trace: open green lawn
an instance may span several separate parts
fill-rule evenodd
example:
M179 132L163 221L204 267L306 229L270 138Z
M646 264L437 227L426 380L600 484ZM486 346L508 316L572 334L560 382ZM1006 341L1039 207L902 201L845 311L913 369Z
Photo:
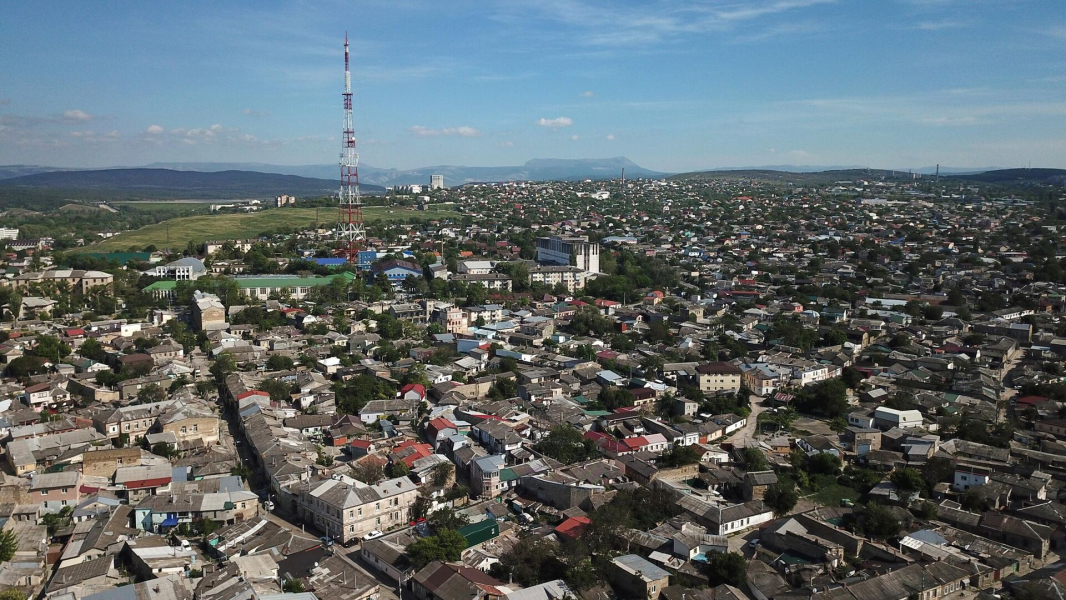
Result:
M148 212L156 214L172 214L176 215L180 214L207 213L211 203L203 203L183 202L185 203L171 202L120 201L109 203L113 207L122 210L128 210L139 213L144 212Z
M161 248L168 245L169 228L169 248L182 248L190 241L197 244L209 240L242 239L256 237L265 232L272 232L284 227L305 228L317 222L330 227L338 220L339 211L335 208L324 208L318 209L316 222L316 208L282 208L253 213L232 213L179 217L121 234L97 244L84 247L84 251L111 251L126 250L134 246L139 249L151 244ZM364 220L426 220L459 217L458 213L443 207L432 207L425 211L388 207L375 207L363 208Z
M819 504L829 507L839 507L841 499L850 499L853 503L858 500L859 493L855 489L837 484L832 484L821 488L815 493L812 499Z

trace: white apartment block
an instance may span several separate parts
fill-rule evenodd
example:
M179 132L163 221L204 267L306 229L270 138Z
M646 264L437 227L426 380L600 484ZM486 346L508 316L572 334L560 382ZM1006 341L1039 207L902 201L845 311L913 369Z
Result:
M537 239L537 262L545 264L552 264L566 266L576 266L588 273L599 273L599 261L600 247L598 243L588 241L587 237L571 236L551 236Z
M575 292L584 288L588 275L581 267L561 266L538 265L530 267L529 272L530 284L540 283L551 286L559 284L564 284L570 292Z

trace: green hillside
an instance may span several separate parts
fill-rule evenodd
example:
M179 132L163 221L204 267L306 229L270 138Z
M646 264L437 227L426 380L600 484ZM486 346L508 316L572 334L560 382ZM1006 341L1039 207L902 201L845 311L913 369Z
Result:
M185 246L188 242L201 243L207 240L251 238L284 228L306 228L316 222L316 208L284 208L252 213L229 213L175 218L121 234L97 244L87 246L85 250L98 251L125 250L131 247L143 248L148 245L176 248ZM411 221L439 219L458 217L459 213L440 207L432 207L425 211L399 208L379 207L367 207L363 209L364 220ZM318 222L330 228L338 219L338 210L322 208L317 211Z

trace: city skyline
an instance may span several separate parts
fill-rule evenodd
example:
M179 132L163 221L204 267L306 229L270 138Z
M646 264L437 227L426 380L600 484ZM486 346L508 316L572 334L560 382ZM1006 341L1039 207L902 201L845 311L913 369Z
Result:
M181 4L161 14L152 6L57 4L44 11L30 4L10 6L0 30L6 40L0 58L8 66L0 87L0 163L73 167L135 166L158 161L197 161L320 164L336 162L340 144L344 33L351 35L355 125L362 163L379 167L410 168L444 164L491 166L520 164L529 159L625 156L650 169L672 172L727 166L782 164L918 168L938 164L960 167L1066 166L1066 19L1052 2L956 2L949 0L901 0L871 5L843 0L772 0L753 2L611 3L560 0L527 6L508 3L363 3L357 12L345 4Z

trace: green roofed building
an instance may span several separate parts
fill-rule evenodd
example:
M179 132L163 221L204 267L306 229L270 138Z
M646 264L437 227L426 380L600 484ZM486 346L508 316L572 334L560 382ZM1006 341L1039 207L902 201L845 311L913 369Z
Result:
M349 283L357 277L348 271L334 275L327 276L301 277L286 275L270 275L239 277L232 278L246 295L254 299L266 300L275 295L288 295L291 299L299 300L304 299L313 288L329 285L334 279L341 278L345 283ZM171 280L163 280L152 283L143 290L159 298L174 297L178 282Z
M500 535L499 523L494 519L487 519L480 522L471 524L461 527L458 531L466 540L468 548L475 545L483 543Z

